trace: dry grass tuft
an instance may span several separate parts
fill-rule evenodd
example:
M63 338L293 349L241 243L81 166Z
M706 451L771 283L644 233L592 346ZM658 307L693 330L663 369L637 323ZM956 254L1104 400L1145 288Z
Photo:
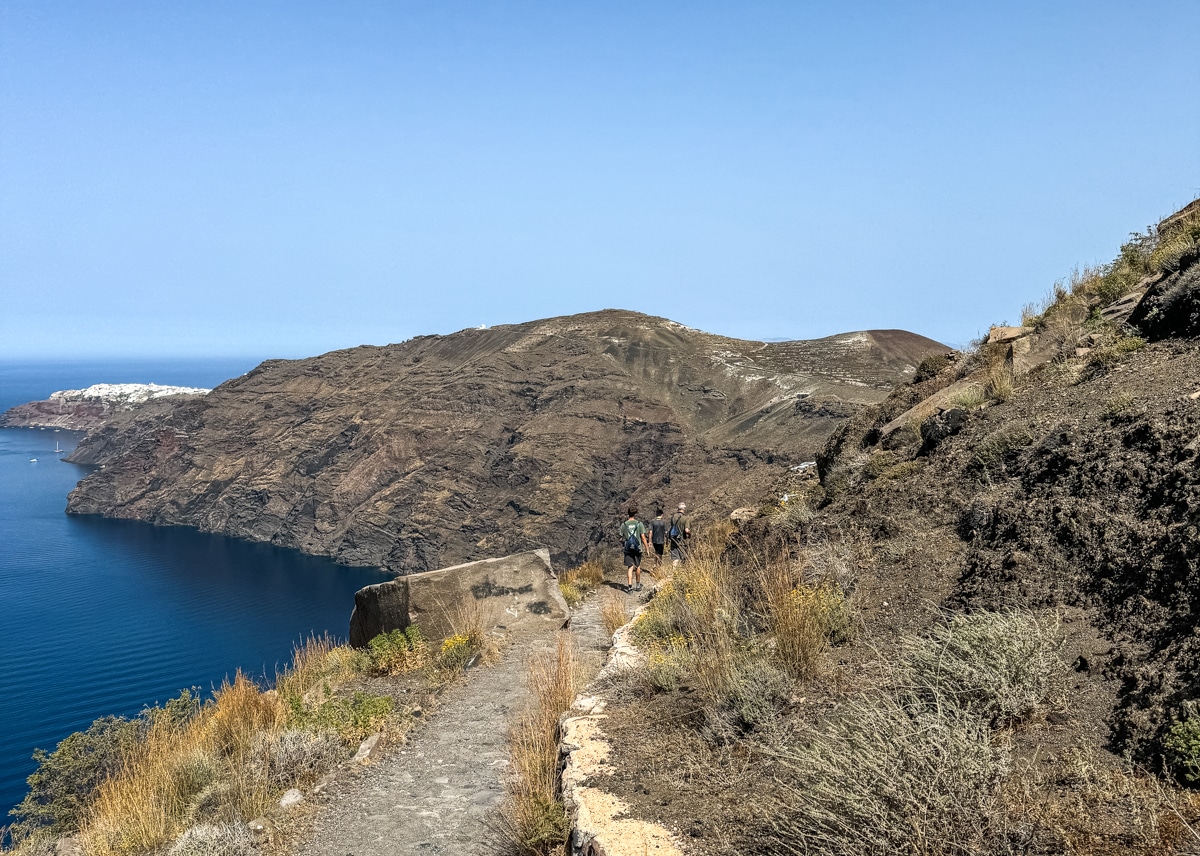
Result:
M1002 789L1003 813L999 837L1010 846L1007 852L1075 853L1099 856L1152 856L1200 852L1200 795L1165 786L1144 771L1104 763L1093 750L1069 749L1049 764L1028 761L1021 763Z
M1007 751L994 740L984 721L952 705L929 708L918 700L884 693L847 702L825 723L804 733L790 745L777 750L784 773L766 807L766 836L774 852L794 854L828 853L837 856L872 856L889 852L926 856L966 856L982 852L989 817L994 816L1001 781L1008 769Z
M767 564L759 570L759 584L766 600L766 621L773 645L772 654L791 677L798 680L811 679L819 673L822 658L835 640L840 641L849 635L852 624L850 607L837 582L828 577L814 584L805 584L795 579L785 562Z
M949 702L982 718L993 727L1009 726L1024 719L1062 692L1064 667L1058 655L1060 624L1055 616L1042 617L1016 610L1007 612L982 612L947 616L945 622L923 637L905 636L898 644L904 655L900 675L911 693L926 696L930 703Z
M511 856L547 856L564 853L569 828L566 813L559 796L558 765L558 719L569 708L578 690L578 674L572 639L569 633L563 631L557 637L555 650L534 657L530 662L528 705L510 734L511 778L507 788L507 796L495 829L501 853Z
M599 606L601 620L607 632L611 634L628 622L629 614L626 605L626 600L617 591L607 590L604 595Z
M996 361L987 368L984 377L984 393L993 401L1002 403L1007 401L1012 397L1014 390L1014 378L1011 369L1002 361Z
M577 567L565 571L559 575L559 584L560 590L569 607L573 609L578 607L588 593L601 587L605 580L605 566L600 560L590 560Z
M201 813L219 820L259 816L272 802L272 792L266 777L257 774L249 761L255 741L279 729L285 715L277 694L265 695L258 686L238 673L233 682L224 684L204 711L181 726L167 719L152 726L143 742L130 749L119 773L100 785L88 812L81 838L88 853L94 856L124 856L153 852L171 842Z

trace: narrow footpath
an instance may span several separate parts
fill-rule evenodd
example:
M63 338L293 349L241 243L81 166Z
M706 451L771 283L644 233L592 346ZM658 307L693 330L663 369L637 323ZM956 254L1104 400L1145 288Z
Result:
M443 693L437 706L404 745L390 749L381 759L332 784L325 793L307 839L294 845L290 853L299 856L428 856L471 856L493 852L488 843L488 819L504 798L504 771L508 765L507 736L510 724L525 702L527 664L532 653L554 648L554 636L546 634L509 643L497 664L472 670ZM599 591L571 616L570 627L585 683L600 669L610 641L599 616ZM635 596L627 595L632 610Z

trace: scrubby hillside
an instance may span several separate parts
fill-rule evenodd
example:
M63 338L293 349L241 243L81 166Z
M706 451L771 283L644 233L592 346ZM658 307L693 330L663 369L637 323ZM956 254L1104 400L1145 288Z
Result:
M877 406L859 411L834 433L819 457L819 479L800 472L780 480L754 517L680 569L631 627L644 663L591 690L603 696L610 768L584 780L631 806L629 816L660 824L689 853L1146 854L1200 852L1200 735L1197 623L1200 607L1200 204L1129 240L1113 263L1059 283L1042 306L1027 306L1021 327L998 327L966 354L933 356Z
M87 438L71 460L102 465L71 494L69 511L180 524L331 556L339 561L411 572L548 545L558 560L578 560L607 535L622 502L669 499L736 506L759 494L788 467L810 459L833 429L863 406L879 401L926 356L946 347L902 330L861 332L812 341L777 343L749 342L703 333L661 318L613 310L330 353L301 361L272 361L164 415L119 418Z

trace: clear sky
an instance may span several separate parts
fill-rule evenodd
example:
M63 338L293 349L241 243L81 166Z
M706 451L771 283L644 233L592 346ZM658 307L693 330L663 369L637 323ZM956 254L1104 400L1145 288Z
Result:
M959 345L1041 296L1077 264L1108 261L1123 239L1200 194L1200 112L1194 108L1196 1L944 3L726 2L306 2L95 3L0 0L0 357L191 355L303 356L343 347L611 307L638 309L709 331L748 338L812 338L855 329L900 327Z

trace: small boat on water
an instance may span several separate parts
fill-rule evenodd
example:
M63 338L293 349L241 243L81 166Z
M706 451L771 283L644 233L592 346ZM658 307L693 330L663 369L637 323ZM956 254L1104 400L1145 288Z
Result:
M31 458L29 462L34 463L35 463L39 460L36 458Z
M65 454L66 450L61 449L60 443L56 439L56 446L55 450L54 450L56 454Z

